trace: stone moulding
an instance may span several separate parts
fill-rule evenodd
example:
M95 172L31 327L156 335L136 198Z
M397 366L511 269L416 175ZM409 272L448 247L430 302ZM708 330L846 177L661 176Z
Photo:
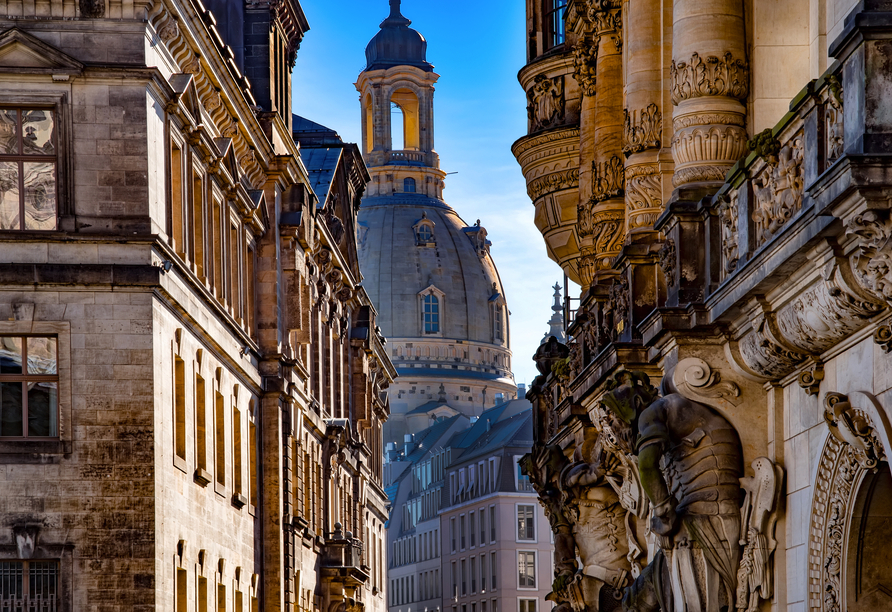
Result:
M642 110L630 112L624 108L623 152L626 156L649 149L657 149L661 147L660 132L662 125L662 115L657 105L652 103Z
M530 199L534 201L547 194L564 189L573 189L578 187L579 183L579 172L578 168L572 168L562 172L549 174L535 179L528 184L527 191Z
M831 434L825 442L819 461L810 516L808 605L809 612L841 612L846 609L843 598L844 570L844 550L848 539L850 510L865 472L875 467L877 462L885 459L892 429L876 397L866 392L855 391L848 394L828 393L825 399L824 417Z
M747 153L747 134L744 128L734 125L701 125L683 129L676 134L672 141L672 152L675 163L679 165L698 163L713 164L717 162L724 162L729 166L735 163Z
M685 100L707 96L723 96L743 100L747 97L749 90L749 66L745 59L735 59L732 53L728 52L721 56L707 56L703 58L695 51L689 61L677 61L673 58L670 68L670 86L672 102L676 105Z

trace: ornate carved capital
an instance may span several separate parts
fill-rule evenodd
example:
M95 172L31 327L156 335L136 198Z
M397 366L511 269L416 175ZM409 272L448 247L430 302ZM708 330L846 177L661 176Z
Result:
M810 396L817 395L820 390L820 385L825 376L822 362L817 362L814 366L801 372L798 377L798 385L805 390L806 394Z
M622 28L622 16L621 12L622 2L619 0L587 0L586 5L586 18L587 24L591 31L597 34L614 33L620 33Z
M623 153L627 156L648 149L658 149L661 145L660 135L662 124L662 115L657 105L652 103L642 110L630 112L624 108Z
M592 199L596 202L600 202L605 200L623 195L625 179L624 172L624 165L622 159L618 156L614 155L607 161L599 164L595 161L592 162Z
M694 53L689 61L678 61L673 59L670 68L670 87L673 104L678 105L681 101L704 96L724 96L743 100L748 96L749 74L748 62L742 59L735 59L731 53L727 52L722 57L708 56L702 59L698 53Z

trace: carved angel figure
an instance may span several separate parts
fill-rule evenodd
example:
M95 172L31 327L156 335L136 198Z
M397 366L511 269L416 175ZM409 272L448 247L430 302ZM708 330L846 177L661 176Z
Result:
M771 557L778 543L774 538L774 530L777 519L776 510L781 491L784 470L765 457L759 457L751 464L756 475L739 479L745 494L745 499L741 509L741 523L747 532L741 536L740 545L744 546L741 562L738 572L737 609L752 612L757 612L760 599L770 599L772 595L772 576Z

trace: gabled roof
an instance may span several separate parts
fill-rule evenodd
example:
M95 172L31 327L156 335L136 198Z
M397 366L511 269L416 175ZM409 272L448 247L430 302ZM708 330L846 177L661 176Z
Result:
M311 186L318 199L317 208L324 208L343 150L341 147L328 148L324 147L301 148L301 157L308 172Z

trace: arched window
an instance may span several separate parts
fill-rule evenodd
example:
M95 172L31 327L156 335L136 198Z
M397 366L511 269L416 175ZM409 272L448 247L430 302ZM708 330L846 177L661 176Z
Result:
M423 224L418 227L418 235L417 233L419 243L426 243L431 241L432 237L432 232L430 226L426 224Z
M565 16L567 4L567 0L545 0L544 7L545 40L546 51L564 43L565 39Z
M409 177L404 179L403 191L407 193L416 193L416 182L414 178Z
M503 308L499 304L495 308L495 340L502 341L504 337L503 316Z
M439 299L433 294L424 295L423 303L424 307L424 329L425 333L438 333L440 324L439 315Z

